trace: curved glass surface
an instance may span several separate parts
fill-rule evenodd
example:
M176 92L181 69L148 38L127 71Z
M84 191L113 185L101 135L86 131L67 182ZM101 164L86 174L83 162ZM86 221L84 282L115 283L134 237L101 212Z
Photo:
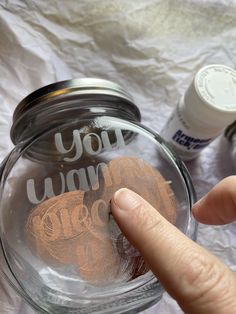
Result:
M76 120L72 123L62 125L47 132L21 147L17 146L6 162L2 173L0 214L2 245L9 279L32 305L47 313L123 313L141 310L150 306L161 298L163 290L158 281L153 275L138 252L134 249L123 235L113 218L110 207L110 201L115 191L122 187L130 188L145 198L167 219L188 236L194 237L194 226L191 219L191 206L193 202L193 189L184 165L168 150L160 137L139 124L112 117L96 117L90 119Z

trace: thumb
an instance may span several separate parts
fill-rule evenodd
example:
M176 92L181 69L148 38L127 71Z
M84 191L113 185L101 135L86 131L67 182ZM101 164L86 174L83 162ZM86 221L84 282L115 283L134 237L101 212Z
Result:
M209 224L213 224L217 225L230 223L236 220L236 176L231 176L224 179L217 184L206 196L196 203L193 207L193 214L198 221L202 223Z
M173 296L184 311L191 314L212 314L236 314L236 276L219 260L204 249L189 239L163 217L147 202L137 194L127 189L121 189L115 193L112 202L112 212L115 219L124 234L131 243L138 249L153 272L160 281L169 294Z

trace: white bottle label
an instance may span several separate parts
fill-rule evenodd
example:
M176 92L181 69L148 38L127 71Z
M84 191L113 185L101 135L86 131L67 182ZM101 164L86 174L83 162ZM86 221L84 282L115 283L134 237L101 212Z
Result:
M166 124L164 129L162 130L161 135L170 145L174 150L181 158L185 160L189 160L197 156L201 150L209 144L213 139L206 136L199 131L199 133L192 129L190 124L184 119L180 109L178 105L171 115Z

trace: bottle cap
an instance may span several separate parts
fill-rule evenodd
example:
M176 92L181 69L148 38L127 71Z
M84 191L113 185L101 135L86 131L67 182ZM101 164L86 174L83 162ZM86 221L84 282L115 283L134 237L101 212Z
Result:
M203 126L209 126L221 129L225 127L236 119L236 71L229 67L222 65L215 64L204 67L197 72L193 81L187 91L184 97L185 104L188 115L201 122Z

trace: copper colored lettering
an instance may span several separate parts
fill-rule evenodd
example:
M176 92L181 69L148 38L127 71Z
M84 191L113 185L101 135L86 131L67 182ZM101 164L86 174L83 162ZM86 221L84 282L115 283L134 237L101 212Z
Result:
M119 189L125 187L133 190L143 197L167 219L174 224L176 220L176 202L173 192L168 183L157 170L135 157L120 157L112 160L108 164L102 163L89 165L81 171L69 170L71 171L67 178L70 182L71 187L75 188L74 175L79 179L79 188L86 187L86 191L77 190L68 192L44 201L33 209L30 213L25 228L26 235L33 252L51 267L56 266L58 272L60 265L63 271L68 266L84 280L96 285L102 285L112 283L117 280L131 280L148 272L148 267L140 255L121 233L110 212L110 201L114 193ZM101 149L101 143L96 143L97 137L91 136L86 139L87 149L91 154ZM79 148L80 140L75 138L70 148L66 150L62 145L59 138L58 146L65 153L69 153L73 150ZM103 141L110 147L106 134L102 134ZM81 177L89 179L82 184ZM117 139L122 135L116 133ZM77 157L81 154L77 150ZM74 136L79 135L74 132Z
M61 231L62 227L59 219L56 213L52 212L50 213L46 213L42 218L42 219L41 223L43 228L45 240L49 242L51 242L57 240L59 237L60 239Z
M93 204L93 205L91 209L91 213L93 224L96 226L104 226L108 224L108 220L109 218L108 213L109 209L106 203L102 200L96 200Z
M73 234L71 221L69 212L67 208L62 208L59 213L62 227L62 231L65 237L71 237Z
M74 231L78 233L79 234L83 232L85 232L89 230L91 225L91 220L89 216L88 208L84 205L83 204L76 206L72 209L71 214L71 219Z

